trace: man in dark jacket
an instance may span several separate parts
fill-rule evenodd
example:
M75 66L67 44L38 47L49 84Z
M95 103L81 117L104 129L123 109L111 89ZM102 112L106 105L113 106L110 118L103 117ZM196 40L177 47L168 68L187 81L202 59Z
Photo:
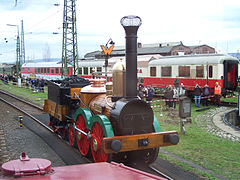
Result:
M206 84L203 88L202 95L203 93L202 105L205 106L205 105L208 106L208 97L210 94L210 87Z
M195 106L198 107L200 107L201 97L201 92L202 94L200 86L197 84L196 85L194 91L195 102Z
M146 99L146 101L150 101L149 105L152 106L152 102L151 102L153 98L154 92L153 88L152 88L149 86L147 86Z

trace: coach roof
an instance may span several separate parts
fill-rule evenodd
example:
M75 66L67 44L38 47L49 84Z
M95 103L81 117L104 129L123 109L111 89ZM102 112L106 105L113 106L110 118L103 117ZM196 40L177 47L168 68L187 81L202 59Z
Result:
M24 63L22 66L22 68L27 67L62 67L62 63L58 61L59 62L44 62L30 63ZM71 65L67 65L70 67L71 67Z
M151 60L149 63L150 66L163 65L192 65L211 64L221 64L226 60L238 61L238 59L228 55L218 54L202 54L200 55L193 55L175 56L164 56L154 60Z

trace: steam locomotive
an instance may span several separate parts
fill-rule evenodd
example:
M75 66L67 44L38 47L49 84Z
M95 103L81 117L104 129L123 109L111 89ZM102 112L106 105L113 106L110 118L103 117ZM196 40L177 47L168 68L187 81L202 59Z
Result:
M135 26L135 23L131 23L124 27L126 34L126 66L121 62L116 63L112 70L112 82L108 82L104 79L85 79L77 76L69 77L63 81L48 81L48 98L44 104L44 111L50 114L50 119L49 125L64 138L68 138L69 142L72 146L76 145L83 156L87 156L92 155L94 162L101 162L114 160L117 162L128 162L139 161L148 164L153 162L158 157L159 147L164 146L176 145L179 141L179 137L176 131L161 132L160 126L154 115L152 108L144 101L140 100L137 96L137 30L139 26ZM126 16L123 22L140 18L135 16Z

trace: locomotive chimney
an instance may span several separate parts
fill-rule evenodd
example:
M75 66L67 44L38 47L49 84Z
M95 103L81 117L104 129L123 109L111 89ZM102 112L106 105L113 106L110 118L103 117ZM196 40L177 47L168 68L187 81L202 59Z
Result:
M126 43L125 47L126 47L125 51L126 61L126 80L125 78L126 97L136 97L137 95L137 32L142 22L140 17L136 16L126 16L121 19L121 24L124 28L126 36Z

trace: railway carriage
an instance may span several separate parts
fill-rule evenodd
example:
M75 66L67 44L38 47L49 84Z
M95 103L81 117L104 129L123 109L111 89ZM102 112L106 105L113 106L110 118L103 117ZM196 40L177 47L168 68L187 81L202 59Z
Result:
M232 56L220 54L205 54L201 55L195 55L175 56L161 57L155 60L151 60L148 64L148 75L142 75L144 84L148 85L152 85L154 87L163 87L169 84L173 85L175 80L177 79L185 85L189 90L194 89L196 82L201 86L208 84L212 89L217 81L223 89L223 93L227 90L233 91L237 88L238 70L238 60Z
M61 72L63 71L62 64L61 62L39 62L37 63L24 63L21 68L21 71L22 77L33 78L41 79L42 78L48 80L58 80L63 79ZM68 76L72 75L72 67L70 64L68 67Z
M229 55L217 54L202 54L200 55L169 56L149 55L138 56L137 66L138 64L137 75L140 83L141 83L145 86L149 85L155 88L162 88L166 85L173 85L176 79L184 84L186 88L190 91L194 89L196 82L201 86L208 84L212 89L218 81L223 89L223 93L236 90L239 71L238 64L239 60ZM49 62L44 63L27 63L22 66L22 75L28 77L32 74L37 78L42 78L50 80L62 79L61 74L61 62ZM87 60L79 60L79 76L90 79L93 71L98 74L101 74L104 78L105 72L105 59L91 59ZM111 57L109 61L107 69L108 73L108 77L112 77L111 73L114 63L121 61L125 62L125 57ZM69 64L68 71L68 76L72 76L72 66Z

